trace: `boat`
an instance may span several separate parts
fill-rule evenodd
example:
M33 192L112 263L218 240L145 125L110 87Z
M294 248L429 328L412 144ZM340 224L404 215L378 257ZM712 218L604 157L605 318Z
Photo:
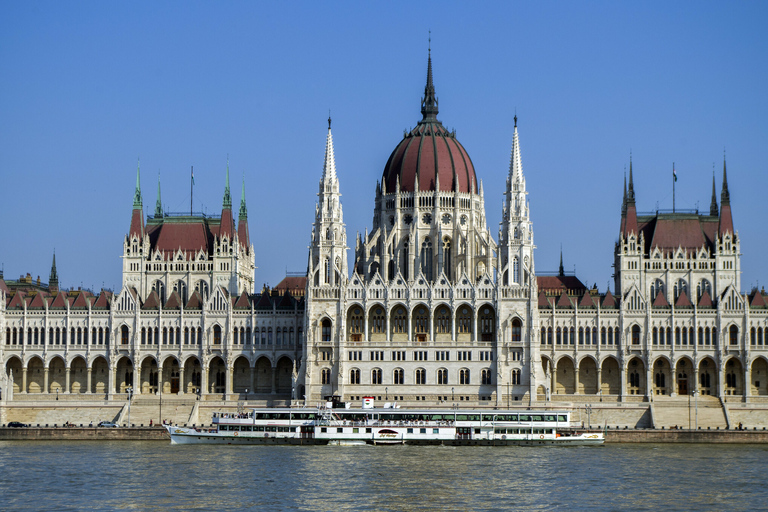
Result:
M343 446L360 445L487 445L491 446L522 445L526 446L551 445L573 446L586 445L602 445L606 437L603 431L572 427L570 411L532 410L417 409L401 408L386 403L384 408L373 408L372 399L366 398L361 408L354 408L331 400L314 408L256 408L236 413L214 413L211 428L165 425L173 444L260 444L339 445Z

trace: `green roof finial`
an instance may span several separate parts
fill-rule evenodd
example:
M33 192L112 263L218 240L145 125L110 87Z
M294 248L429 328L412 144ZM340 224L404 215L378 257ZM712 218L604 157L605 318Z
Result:
M229 161L227 156L226 184L223 202L223 208L232 208L232 203L230 191L229 168Z
M155 213L155 217L158 218L162 218L163 216L162 206L161 199L160 174L160 172L158 172L158 180L157 197Z
M141 209L143 206L140 185L140 159L137 165L137 169L136 186L134 196L134 201L133 205L134 209Z
M242 186L241 201L240 208L238 216L239 219L246 219L247 217L247 210L245 198L244 183L244 174L243 176Z

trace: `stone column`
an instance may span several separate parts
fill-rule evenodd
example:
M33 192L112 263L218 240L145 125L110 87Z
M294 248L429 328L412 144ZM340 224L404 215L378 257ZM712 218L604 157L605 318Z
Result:
M646 386L645 394L647 401L651 401L653 397L653 371L649 363L646 366Z
M178 395L182 395L186 393L185 377L184 368L184 367L180 365L179 368L179 388Z
M116 368L109 363L108 371L107 384L107 398L111 400L114 393L117 393L116 386Z
M602 370L599 362L598 361L597 372L597 393L600 397L601 402L602 400Z
M92 368L88 366L87 371L87 378L86 389L85 393L90 394L92 393Z
M624 362L621 360L620 375L620 383L619 398L621 402L625 402L626 388L626 382L627 370Z
M579 395L579 386L580 382L579 371L579 367L577 363L574 367L574 395Z
M162 366L158 366L157 390L156 394L162 394L163 384L163 370Z
M64 394L66 394L70 393L70 370L71 370L69 366L68 366L66 367L65 368L65 385Z
M746 364L744 367L744 379L743 390L744 402L748 402L751 395L751 380L749 368Z
M208 377L209 369L207 364L204 364L201 368L201 375L200 394L201 398L209 393L208 382Z
M233 393L233 388L232 384L234 373L234 369L233 364L228 363L226 366L225 392L227 397Z
M50 392L49 387L49 370L48 368L44 368L44 386L43 391L44 393L48 393Z
M251 393L255 393L256 388L255 386L256 368L252 366L249 368L250 372L250 381L249 379L250 384L249 389Z

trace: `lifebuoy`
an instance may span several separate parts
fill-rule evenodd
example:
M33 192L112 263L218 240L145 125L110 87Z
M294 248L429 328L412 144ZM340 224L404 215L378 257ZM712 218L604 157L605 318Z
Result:
M540 435L540 439L544 439L544 435Z
M506 435L502 435L502 440L505 440L506 439Z
M240 433L236 431L232 434L235 436L238 436L239 434Z

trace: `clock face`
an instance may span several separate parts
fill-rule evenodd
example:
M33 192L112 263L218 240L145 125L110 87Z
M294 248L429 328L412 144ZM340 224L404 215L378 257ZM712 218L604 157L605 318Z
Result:
M425 224L429 224L432 222L432 218L431 214L427 213L428 214L424 214L422 218L422 222Z
M450 214L447 213L442 216L442 223L444 224L448 224L451 222L452 218Z

